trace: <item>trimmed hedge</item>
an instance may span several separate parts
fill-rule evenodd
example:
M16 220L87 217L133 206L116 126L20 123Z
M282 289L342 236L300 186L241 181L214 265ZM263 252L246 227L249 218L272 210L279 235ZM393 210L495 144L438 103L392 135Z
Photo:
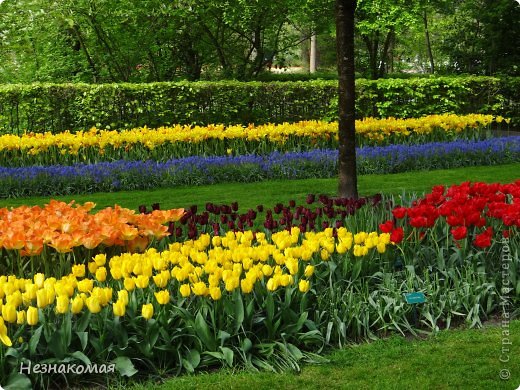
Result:
M312 119L335 119L337 107L337 82L320 80L301 82L190 82L135 84L58 84L0 85L0 133L10 133L76 130L89 128L93 126L100 128L128 128L142 126L156 127L161 125L194 123L203 125L214 123L234 124L291 122ZM474 113L494 114L512 118L515 126L520 125L520 78L464 77L441 77L436 78L357 80L357 107L358 117L417 117L430 114L453 113L461 114Z

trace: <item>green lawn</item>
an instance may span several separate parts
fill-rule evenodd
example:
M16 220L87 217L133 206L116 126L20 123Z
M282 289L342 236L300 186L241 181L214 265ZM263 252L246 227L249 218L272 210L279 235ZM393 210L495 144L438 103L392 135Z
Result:
M69 201L73 199L81 203L88 201L94 201L101 208L118 204L135 210L141 204L149 205L158 202L163 209L169 208L188 207L193 204L204 206L206 202L223 203L238 201L242 209L254 208L259 204L271 206L279 202L286 202L292 198L302 203L308 193L325 194L334 195L337 191L337 179L309 179L303 180L272 181L248 183L235 183L189 187L183 187L141 191L134 191L107 193L99 193L84 195L74 195L54 198ZM421 193L430 189L437 184L453 184L465 181L504 182L510 182L520 178L520 163L499 166L462 168L458 169L412 172L382 175L366 175L360 176L357 184L361 195L370 195L381 192L387 194L401 194L404 190ZM36 198L0 199L0 207L27 205L42 205L49 201L50 197Z
M162 390L215 389L380 389L517 389L520 384L520 320L510 322L510 351L502 356L502 360L509 358L509 362L500 362L502 343L502 328L495 326L480 329L443 331L425 340L410 340L396 336L368 344L354 345L328 355L329 364L303 366L301 373L288 373L276 374L265 372L260 373L220 371L215 373L184 376L170 379L161 385L149 383L131 388L136 390L153 388ZM507 370L511 375L509 380L500 379L500 370Z

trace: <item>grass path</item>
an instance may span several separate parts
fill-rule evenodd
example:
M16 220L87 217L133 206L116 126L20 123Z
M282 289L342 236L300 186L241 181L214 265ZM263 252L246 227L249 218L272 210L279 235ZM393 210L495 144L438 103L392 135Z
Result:
M333 195L337 193L337 179L308 179L302 180L271 181L247 183L232 183L191 187L184 187L139 191L131 191L54 197L58 199L69 201L73 199L80 203L91 201L97 203L97 207L101 208L118 204L135 210L141 204L149 205L158 202L163 209L185 207L195 204L201 207L207 202L222 203L239 202L241 209L253 208L260 204L271 206L279 202L287 202L290 198L302 203L308 193L325 194ZM504 182L510 182L520 178L520 163L499 166L483 167L474 167L444 170L410 172L397 174L377 175L368 175L360 176L358 180L358 187L361 195L369 195L380 193L399 195L404 191L421 193L429 190L436 184L453 184L465 181ZM49 201L50 197L36 198L0 199L0 207L27 205L43 205Z
M448 389L504 389L515 390L520 384L520 320L511 321L509 329L511 345L509 352L501 355L503 329L497 326L480 329L443 331L425 340L410 340L396 336L368 344L354 345L328 355L329 363L304 366L301 373L281 373L283 374L220 371L213 373L179 377L170 379L161 385L148 383L132 387L133 390L148 389L173 390L204 389L232 389L257 390L292 389L296 390L317 389L340 389L395 390ZM507 381L500 378L500 370L507 370L511 375Z

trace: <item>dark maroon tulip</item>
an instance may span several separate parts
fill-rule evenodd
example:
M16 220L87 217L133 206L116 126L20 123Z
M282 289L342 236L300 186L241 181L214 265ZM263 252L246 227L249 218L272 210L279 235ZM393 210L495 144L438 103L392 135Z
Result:
M226 224L228 220L228 217L225 215L221 215L220 218L220 220L222 224Z
M214 205L212 203L208 202L207 204L206 202L205 208L207 211L212 213L214 209Z
M218 223L213 223L212 227L213 229L213 233L216 237L217 236L220 234L220 228Z
M257 205L257 211L259 212L263 212L264 208L264 206L262 205Z
M234 213L231 213L230 216L231 220L234 221L238 218L238 214Z
M158 203L153 203L151 206L152 210L160 210L160 204Z
M233 221L228 221L227 224L229 229L234 229L235 226Z
M177 227L175 230L175 234L177 238L178 237L182 236L182 229L181 227Z
M189 239L193 239L197 237L197 229L190 229L188 232L188 237Z
M289 203L289 207L293 208L297 205L296 204L295 200L290 200Z
M253 221L254 220L248 219L247 223L249 227L253 227L254 224Z
M138 207L139 213L144 214L146 214L147 209L145 205L139 205Z
M327 221L323 221L322 224L322 228L325 229L329 227L329 222Z
M315 195L313 194L308 194L306 199L306 203L309 204L311 204L315 202Z
M198 209L197 205L192 205L190 208L191 212L194 214L196 214L198 210Z
M236 212L237 210L238 212L238 202L234 202L232 203L231 204L231 209Z
M169 222L168 227L168 233L169 235L173 235L175 230L175 223L173 222Z
M242 221L238 221L237 225L238 229L243 230L244 226Z
M339 229L341 227L343 227L343 221L339 220L338 219L335 223L335 227Z

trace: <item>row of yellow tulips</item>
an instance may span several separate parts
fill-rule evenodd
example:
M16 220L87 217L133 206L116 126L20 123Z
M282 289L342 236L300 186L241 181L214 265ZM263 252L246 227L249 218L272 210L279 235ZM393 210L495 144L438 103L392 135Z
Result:
M59 279L39 273L30 278L20 278L14 275L0 277L0 340L5 346L13 345L10 336L17 326L38 324L45 313L63 314L67 313L78 314L85 310L95 314L109 307L114 316L121 317L125 315L130 295L138 296L142 317L149 320L154 314L154 309L178 299L194 296L217 300L239 288L244 295L252 292L256 286L269 291L296 284L300 292L305 294L310 288L315 268L328 261L331 255L351 252L354 256L361 257L371 253L384 253L391 242L389 233L366 232L352 233L340 227L335 238L331 227L319 233L310 232L302 233L296 227L289 231L277 232L269 238L262 233L244 232L229 232L223 237L204 234L195 240L170 244L170 249L160 252L152 248L141 254L125 253L108 259L105 254L98 254L87 264L75 264L69 274Z
M199 143L211 140L234 140L259 141L267 140L283 144L291 136L315 139L337 137L337 123L320 121L305 121L296 123L292 123L240 126L209 125L205 126L177 126L152 129L146 127L120 131L101 130L93 128L88 131L80 131L75 133L67 132L55 134L49 133L29 133L21 136L11 135L0 136L0 152L11 151L22 151L27 154L36 155L56 147L64 154L76 155L86 148L96 148L102 153L107 147L116 148L123 148L127 151L137 146L151 150L168 143ZM387 137L394 135L407 137L411 134L428 134L437 129L455 133L463 130L486 126L494 121L502 122L505 118L474 114L462 116L451 114L426 116L422 118L402 119L391 118L383 119L366 118L356 122L356 131L361 136L373 140L383 140Z

